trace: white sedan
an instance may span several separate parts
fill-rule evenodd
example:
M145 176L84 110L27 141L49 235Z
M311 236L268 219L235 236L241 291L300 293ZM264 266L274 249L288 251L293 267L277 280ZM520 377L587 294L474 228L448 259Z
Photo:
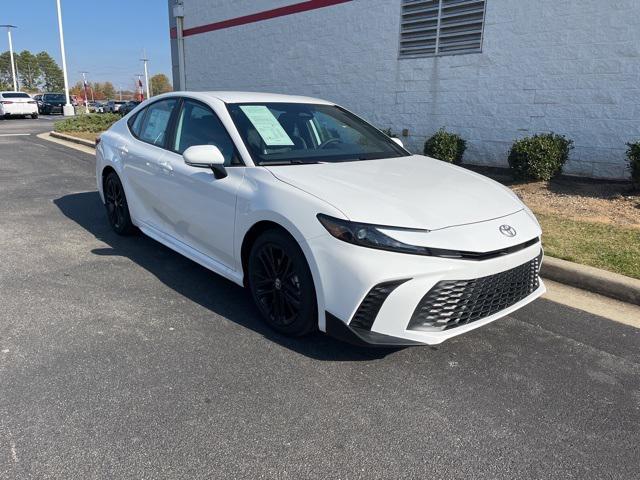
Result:
M23 117L30 116L33 118L38 118L38 106L36 101L26 93L11 91L2 91L0 94L0 116L7 118L12 117L19 116Z
M228 92L183 92L161 95L143 103L103 134L97 148L97 187L104 202L110 224L118 234L130 234L137 229L209 269L250 290L254 302L267 323L282 334L299 336L318 329L354 343L385 345L435 344L486 324L512 312L543 294L545 288L539 277L542 255L540 226L531 212L510 190L489 179L465 169L406 151L398 139L391 139L365 121L333 103L312 98L269 94Z

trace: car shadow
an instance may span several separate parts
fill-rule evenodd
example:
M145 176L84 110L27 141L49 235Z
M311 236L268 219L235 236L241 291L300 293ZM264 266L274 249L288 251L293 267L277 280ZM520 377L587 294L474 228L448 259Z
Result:
M403 348L370 348L353 346L334 339L322 333L318 333L302 338L290 338L279 334L268 327L261 319L246 290L142 234L126 237L119 236L113 232L108 224L98 192L94 191L64 195L53 202L66 217L72 220L109 247L93 249L92 254L102 256L116 256L128 258L152 274L170 288L214 313L256 332L268 339L296 352L317 360L340 361L365 361L383 358Z

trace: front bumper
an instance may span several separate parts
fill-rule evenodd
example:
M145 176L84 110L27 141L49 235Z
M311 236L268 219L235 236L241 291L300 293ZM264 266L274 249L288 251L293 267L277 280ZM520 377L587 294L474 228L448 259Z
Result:
M381 345L438 344L448 339L487 324L520 308L542 295L546 290L536 271L526 278L535 280L525 292L513 300L498 302L499 308L486 308L487 313L473 316L459 315L460 322L442 326L438 324L431 328L420 328L410 322L426 294L438 286L462 283L466 280L473 280L507 275L509 271L529 265L541 258L542 251L540 241L514 253L482 261L451 259L405 254L365 248L342 242L328 235L308 241L314 255L320 276L325 309L325 329L328 333L355 343ZM374 318L364 322L358 313L363 302L380 302L374 309ZM371 298L370 293L379 285L390 285L387 289L383 288L379 298ZM479 295L491 295L491 285L485 282L484 289ZM454 311L459 306L455 301L444 306ZM461 308L470 308L468 303Z
M59 105L45 104L43 108L43 111L47 114L62 114L63 112L63 105Z

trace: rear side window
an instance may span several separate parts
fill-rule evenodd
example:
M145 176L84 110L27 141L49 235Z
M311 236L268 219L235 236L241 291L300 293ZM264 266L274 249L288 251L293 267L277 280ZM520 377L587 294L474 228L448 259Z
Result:
M144 114L146 113L146 109L144 109L131 118L128 122L129 127L134 136L139 137L143 119L144 121Z
M2 96L4 98L30 98L30 96L28 94L24 93L3 93Z
M164 146L168 127L172 112L175 107L177 102L175 98L163 100L154 103L147 107L141 127L139 135L140 140L159 146Z

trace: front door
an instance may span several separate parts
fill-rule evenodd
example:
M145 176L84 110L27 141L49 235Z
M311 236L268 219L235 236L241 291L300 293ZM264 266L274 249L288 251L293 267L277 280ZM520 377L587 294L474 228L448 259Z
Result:
M207 105L191 99L184 99L176 120L174 139L169 139L168 151L162 159L161 172L163 196L166 200L162 205L163 229L166 233L229 268L234 267L234 234L235 212L237 191L243 181L245 168L243 167L233 142L214 111ZM185 164L182 154L190 145L216 145L224 155L228 176L217 180L210 169L193 167Z

